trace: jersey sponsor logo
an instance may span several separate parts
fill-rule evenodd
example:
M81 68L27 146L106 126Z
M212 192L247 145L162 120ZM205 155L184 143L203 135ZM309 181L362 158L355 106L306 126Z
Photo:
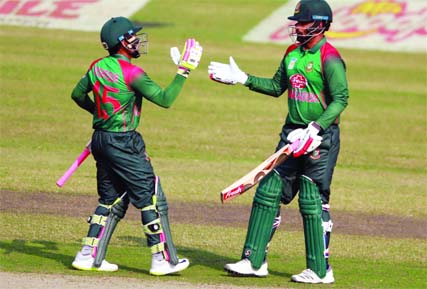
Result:
M311 92L300 90L302 89L298 89L292 88L288 93L288 97L289 99L293 99L301 102L316 103L320 102L319 101L317 95Z
M301 74L293 74L289 79L291 85L291 89L289 90L288 95L289 99L292 99L303 102L315 103L319 102L317 95L312 92L303 90L309 85L305 76Z
M97 66L94 67L94 71L95 75L99 78L102 78L110 82L117 83L118 79L119 79L119 75L110 71L109 71Z
M294 88L302 89L306 87L307 85L307 80L304 75L300 74L295 74L290 77L290 79L291 87Z

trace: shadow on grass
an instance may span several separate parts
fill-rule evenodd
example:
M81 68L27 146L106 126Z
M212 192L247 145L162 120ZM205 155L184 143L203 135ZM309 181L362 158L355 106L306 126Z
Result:
M195 266L197 265L206 267L220 271L222 276L227 276L235 278L236 276L231 275L224 271L224 265L228 263L234 263L240 260L240 256L236 255L236 258L232 258L216 254L216 253L198 248L178 247L178 255L184 256L190 260L192 265ZM291 274L283 272L280 272L269 269L269 275L274 275L279 277L290 278Z
M30 241L22 240L13 240L11 243L9 242L0 241L0 249L2 249L6 252L2 253L5 255L18 252L19 253L45 258L51 259L57 261L67 267L71 268L71 263L74 257L60 253L58 246L56 242L41 240Z
M228 263L233 263L239 261L240 256L238 255L232 258L226 256L220 255L214 252L199 248L194 248L177 246L177 253L179 258L188 258L190 262L190 266L198 266L210 268L214 270L222 272L221 276L237 277L230 275L224 271L224 265ZM131 242L135 244L139 244L144 250L149 250L146 244L146 239L142 237L127 236L123 236L118 238L127 242ZM274 270L269 269L269 275L272 275L283 278L290 278L292 274L285 272L281 272ZM137 272L136 269L128 267L122 265L120 268L128 270ZM148 271L142 270L142 272L146 272L148 275Z
M74 255L68 255L61 253L57 243L55 242L42 240L29 241L23 240L14 240L11 242L0 241L0 249L4 250L4 255L18 252L24 254L53 260L61 263L64 267L75 270L71 265ZM191 261L191 266L198 266L210 268L216 271L220 271L222 276L229 276L223 269L224 265L227 263L232 263L238 261L238 258L232 258L220 255L210 251L198 248L181 247L177 247L178 256L182 258L187 258ZM149 268L145 269L132 267L121 264L119 269L138 274L144 274L149 275ZM269 270L270 275L287 278L290 277L289 273L275 271ZM145 238L132 238L140 244L145 243ZM149 250L145 244L140 247L144 251ZM149 257L149 252L143 252L142 255ZM129 241L129 236L125 238Z

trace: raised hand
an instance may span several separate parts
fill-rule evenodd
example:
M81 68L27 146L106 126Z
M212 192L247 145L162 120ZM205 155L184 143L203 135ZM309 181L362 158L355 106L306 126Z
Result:
M190 38L186 40L182 53L180 53L177 47L173 47L170 49L170 53L172 60L178 67L178 73L186 77L188 77L190 71L195 69L199 65L203 50L202 46L194 38Z
M231 55L229 58L229 64L226 64L218 62L210 62L208 69L209 76L213 80L225 84L233 85L237 83L245 84L248 78L247 74L240 70L238 66Z

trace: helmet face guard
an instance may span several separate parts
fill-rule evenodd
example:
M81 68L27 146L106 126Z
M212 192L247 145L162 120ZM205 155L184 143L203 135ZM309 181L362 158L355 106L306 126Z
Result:
M289 36L294 43L298 42L302 45L306 44L308 42L313 38L325 32L326 30L326 26L324 25L320 25L322 21L314 21L311 26L305 29L304 33L299 33L297 28L296 25L292 25L288 27L288 32Z
M137 58L142 54L147 54L148 52L148 37L146 33L142 33L137 35L133 30L130 30L126 33L118 37L118 40L123 46L130 54L133 58Z

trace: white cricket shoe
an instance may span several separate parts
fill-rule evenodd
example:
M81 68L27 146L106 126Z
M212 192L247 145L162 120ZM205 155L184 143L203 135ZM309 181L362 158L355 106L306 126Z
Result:
M174 265L165 260L157 261L159 260L152 259L152 262L150 271L149 271L151 275L160 276L175 273L184 270L188 267L190 263L188 259L182 258L184 259L179 259L179 260L178 264Z
M226 264L223 269L231 274L241 276L249 276L264 277L268 275L268 266L267 262L264 262L260 268L258 270L253 268L250 260L245 258L235 263Z
M105 260L103 260L100 267L96 267L93 265L95 260L91 255L92 254L84 255L80 252L78 252L72 264L73 267L79 270L88 271L98 271L113 272L118 270L118 265L110 263Z
M292 281L297 282L304 283L308 283L312 284L321 283L325 284L334 283L334 279L332 267L330 267L327 271L325 277L323 278L318 277L318 275L310 269L305 269L302 273L295 275L294 274L291 278Z

